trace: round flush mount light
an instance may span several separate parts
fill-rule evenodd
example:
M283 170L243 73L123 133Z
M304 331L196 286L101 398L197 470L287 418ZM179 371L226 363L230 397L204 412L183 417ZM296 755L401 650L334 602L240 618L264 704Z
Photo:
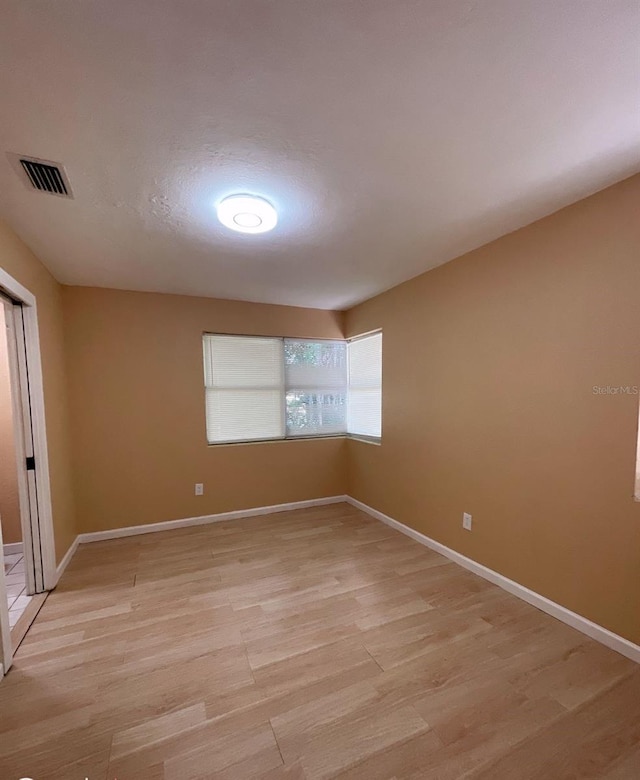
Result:
M232 195L219 202L217 206L217 217L223 225L232 230L244 233L263 233L271 230L277 225L277 213L274 207L265 199L257 196L247 195Z

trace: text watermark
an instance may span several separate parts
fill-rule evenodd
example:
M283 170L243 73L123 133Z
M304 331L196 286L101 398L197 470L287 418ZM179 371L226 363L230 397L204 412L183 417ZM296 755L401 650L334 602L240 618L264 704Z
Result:
M605 386L594 385L591 392L595 395L639 395L639 387L635 385L631 386L628 385L624 386L619 386L603 385Z

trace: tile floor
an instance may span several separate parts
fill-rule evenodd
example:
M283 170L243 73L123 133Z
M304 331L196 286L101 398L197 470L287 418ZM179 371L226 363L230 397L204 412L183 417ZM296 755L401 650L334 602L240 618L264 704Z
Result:
M13 628L31 600L31 596L26 595L26 580L25 561L22 553L4 555L4 566L8 600L10 627Z

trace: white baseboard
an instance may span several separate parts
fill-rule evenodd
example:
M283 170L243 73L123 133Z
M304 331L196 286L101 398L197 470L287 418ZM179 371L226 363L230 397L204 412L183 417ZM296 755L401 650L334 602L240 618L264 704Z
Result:
M348 503L446 557L468 570L489 581L530 604L632 660L640 664L640 646L583 617L514 581L488 568L442 544L347 495L346 499Z
M67 567L76 551L79 543L79 536L76 536L60 563L57 567L56 572L56 585L57 583Z
M23 545L22 541L17 543L7 543L3 545L3 551L4 555L19 554L23 554Z
M79 543L85 543L126 537L135 535L166 531L185 527L196 526L261 515L293 510L336 503L347 502L347 497L343 495L328 497L234 511L197 517L188 518L143 525L133 526L103 531L84 533L78 536Z

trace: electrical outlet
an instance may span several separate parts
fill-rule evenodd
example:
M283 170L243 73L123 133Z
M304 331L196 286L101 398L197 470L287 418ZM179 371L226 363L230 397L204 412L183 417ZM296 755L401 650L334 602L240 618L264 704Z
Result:
M198 496L202 496L204 492L204 488L203 483L196 483L195 486L195 495Z
M462 523L463 529L471 531L472 527L472 515L465 512L464 514L463 512L463 521Z

